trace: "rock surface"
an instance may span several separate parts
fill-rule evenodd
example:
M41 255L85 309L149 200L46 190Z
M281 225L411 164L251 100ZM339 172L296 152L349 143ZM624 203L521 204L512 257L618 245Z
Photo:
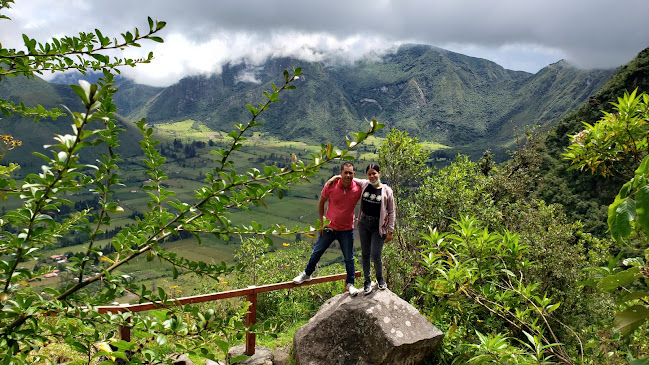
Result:
M173 362L174 365L194 365L194 364L191 360L188 355L184 354L181 354L177 356L171 358Z
M236 363L242 365L273 365L273 355L270 349L266 347L262 346L255 346L255 354L247 359ZM240 355L244 354L246 345L242 344L232 347L229 351L228 356L228 360Z
M273 365L289 365L291 360L290 357L291 344L288 344L282 347L278 347L273 350Z
M389 364L401 365L420 364L430 357L441 342L444 335L412 306L388 290L379 290L368 295L360 294L354 298L346 293L338 295L325 302L316 315L305 325L297 330L294 336L294 355L297 365L346 364L370 365Z

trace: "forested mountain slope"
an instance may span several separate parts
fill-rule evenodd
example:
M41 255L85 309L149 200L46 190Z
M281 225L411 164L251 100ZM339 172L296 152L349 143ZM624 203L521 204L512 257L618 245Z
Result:
M572 219L581 219L585 224L585 230L602 234L606 231L606 220L607 208L612 202L619 189L626 180L614 177L607 179L597 175L592 175L588 172L572 171L566 171L569 166L568 162L562 159L561 155L570 142L567 135L576 133L583 129L583 122L593 124L602 117L602 111L610 112L614 109L611 104L623 95L625 91L631 92L637 88L639 92L649 92L649 47L641 52L628 64L618 69L604 87L581 106L568 115L549 131L541 147L544 176L539 180L536 189L538 195L548 202L554 202L563 204L567 212Z
M395 53L351 64L310 63L291 59L272 59L259 68L242 65L226 65L220 75L188 77L162 91L143 108L131 114L133 118L145 117L152 123L190 118L203 121L216 129L229 130L233 123L246 119L248 112L243 106L247 103L255 104L262 101L261 91L269 88L271 83L277 83L283 69L301 67L304 75L296 84L298 91L283 96L283 103L272 108L263 120L266 130L281 138L310 140L316 142L327 140L340 141L345 133L359 129L364 119L376 118L388 126L404 130L424 140L433 140L455 147L460 151L476 155L488 148L501 152L512 145L514 126L521 129L528 125L553 124L562 116L582 103L599 89L613 74L613 70L580 70L561 62L547 67L536 74L507 70L492 62L422 45L403 46Z

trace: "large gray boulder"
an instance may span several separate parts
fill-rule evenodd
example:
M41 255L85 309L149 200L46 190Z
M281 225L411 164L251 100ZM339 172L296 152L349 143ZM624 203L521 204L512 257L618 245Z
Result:
M297 330L294 336L294 356L297 365L348 364L368 365L389 364L402 365L421 364L432 355L443 339L443 333L432 324L411 305L388 290L379 290L367 295L361 293L354 298L346 293L338 295L325 302L316 315L305 325Z

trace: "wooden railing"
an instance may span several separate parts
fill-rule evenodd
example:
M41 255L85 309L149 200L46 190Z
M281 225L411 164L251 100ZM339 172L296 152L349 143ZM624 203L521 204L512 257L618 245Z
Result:
M194 296L173 299L166 303L152 302L128 305L110 306L102 306L98 307L99 313L139 312L182 305L214 301L235 297L246 296L247 301L251 303L246 316L246 329L256 323L256 316L257 294L266 292L303 286L346 279L346 274L337 274L328 276L316 277L309 281L298 284L293 283L292 281L259 286L251 286L247 288ZM254 332L246 332L246 347L245 354L251 356L255 353L256 335ZM126 326L120 326L120 335L122 340L131 341L130 327ZM360 277L360 271L355 271L355 277Z

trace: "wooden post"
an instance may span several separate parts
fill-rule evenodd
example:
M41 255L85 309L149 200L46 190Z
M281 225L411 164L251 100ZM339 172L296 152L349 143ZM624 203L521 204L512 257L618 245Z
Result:
M256 308L257 304L257 293L247 294L247 300L250 304L246 317L246 328L248 328L252 325L256 324L256 316L257 312ZM246 332L246 346L245 355L251 356L255 354L256 338L256 333Z
M120 325L119 329L120 335L121 340L129 342L131 341L131 333L130 326L127 325L127 326ZM131 318L129 317L127 320L128 324L129 323L131 322Z

